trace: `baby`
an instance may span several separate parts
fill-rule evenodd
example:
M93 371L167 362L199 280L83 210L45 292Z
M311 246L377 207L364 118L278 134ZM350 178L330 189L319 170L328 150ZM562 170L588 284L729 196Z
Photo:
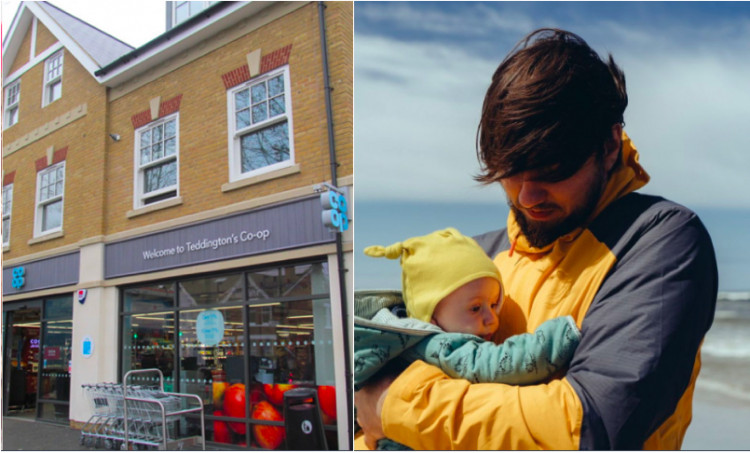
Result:
M439 367L451 377L467 379L472 382L491 382L520 385L544 382L566 367L580 339L580 332L570 316L556 318L543 323L535 332L513 336L498 344L491 342L499 327L499 315L503 297L503 286L498 270L492 261L475 241L452 228L409 239L386 247L374 246L364 249L367 256L400 259L402 268L402 295L407 318L398 315L401 299L399 293L388 291L358 291L355 296L355 390L359 389L371 378L376 379L383 374L396 373L414 360L423 360ZM378 449L405 448L388 440L378 443Z

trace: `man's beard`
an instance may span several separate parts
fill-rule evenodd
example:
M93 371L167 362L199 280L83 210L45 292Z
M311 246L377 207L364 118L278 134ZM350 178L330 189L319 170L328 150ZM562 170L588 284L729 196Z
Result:
M508 203L523 234L527 239L530 245L536 248L542 248L553 242L558 238L571 232L575 229L584 225L595 209L606 185L607 180L605 170L600 167L596 178L586 196L583 203L575 209L566 217L557 221L538 221L528 220L509 198Z

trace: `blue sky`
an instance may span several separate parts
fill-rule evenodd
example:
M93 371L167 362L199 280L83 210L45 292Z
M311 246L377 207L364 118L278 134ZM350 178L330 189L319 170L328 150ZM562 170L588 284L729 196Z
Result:
M391 200L489 202L505 199L499 187L479 187L471 178L479 170L475 155L475 135L483 97L494 69L520 38L537 27L550 26L571 30L584 38L601 54L611 53L626 74L629 97L625 128L641 154L641 162L653 178L643 191L661 195L692 207L750 208L750 141L747 131L750 120L750 3L614 2L597 3L557 2L503 2L481 3L462 2L364 3L355 4L355 168L357 201Z

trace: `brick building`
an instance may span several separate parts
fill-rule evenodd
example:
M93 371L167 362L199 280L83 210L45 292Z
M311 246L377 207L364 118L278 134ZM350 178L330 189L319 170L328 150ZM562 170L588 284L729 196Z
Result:
M166 390L199 395L206 406L206 438L216 447L286 447L264 438L256 426L284 424L252 411L260 399L281 414L280 384L318 389L329 448L349 448L351 435L348 295L351 288L351 229L340 233L322 224L320 196L333 189L352 199L352 4L343 2L167 2L167 32L136 49L45 2L22 2L3 47L3 414L29 412L39 419L81 426L92 413L82 384L120 381L126 372L139 369L160 369ZM138 379L159 381L155 375L138 375Z

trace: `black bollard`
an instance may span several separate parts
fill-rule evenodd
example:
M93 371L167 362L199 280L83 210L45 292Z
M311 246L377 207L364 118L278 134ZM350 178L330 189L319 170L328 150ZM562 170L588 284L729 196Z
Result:
M327 444L319 404L317 392L315 388L297 388L285 392L283 413L285 422L286 436L286 450L327 450Z

